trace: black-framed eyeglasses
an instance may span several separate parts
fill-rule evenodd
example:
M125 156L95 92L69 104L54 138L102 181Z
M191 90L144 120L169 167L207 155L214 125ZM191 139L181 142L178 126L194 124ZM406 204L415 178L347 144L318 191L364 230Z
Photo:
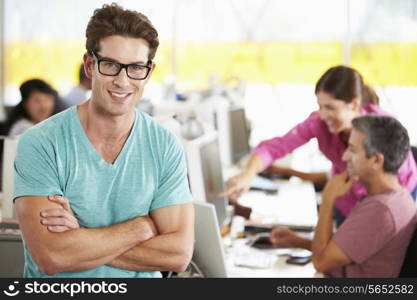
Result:
M93 56L96 58L98 66L98 70L100 74L107 76L115 76L119 75L120 71L124 68L128 77L135 80L142 80L146 79L151 69L150 64L151 66L152 62L148 61L147 65L135 64L123 64L113 60L106 58L101 57L101 56L94 52L92 52Z

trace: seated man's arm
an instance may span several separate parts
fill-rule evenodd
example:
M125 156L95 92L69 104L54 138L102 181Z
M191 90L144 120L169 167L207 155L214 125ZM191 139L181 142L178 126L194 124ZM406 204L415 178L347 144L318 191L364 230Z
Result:
M282 226L278 226L273 229L270 234L270 240L273 246L277 248L284 247L300 248L305 249L311 251L312 249L312 240L304 238L300 236L294 231L286 227Z
M353 183L352 179L348 180L346 171L344 173L334 176L327 184L323 192L322 203L320 207L319 218L312 244L313 257L312 258L314 266L318 272L326 272L351 263L352 261L332 239L333 235L333 217L334 203L337 198L345 194L351 187Z
M187 204L163 207L155 210L150 213L152 219L158 231L158 235L130 249L108 264L119 268L138 271L141 270L157 270L162 271L166 270L178 272L184 271L191 259L193 251L194 235L194 208L192 202Z
M93 229L79 228L59 233L55 233L48 230L46 226L42 225L40 213L45 210L56 208L61 208L61 206L48 200L48 197L33 196L17 197L15 203L15 207L21 230L31 256L40 269L45 273L49 275L66 271L77 271L91 269L110 262L123 253L137 244L154 236L156 231L152 221L149 217L138 217L125 222L107 227Z
M327 272L346 265L350 264L352 261L332 239L320 253L313 252L313 263L316 270L320 272Z

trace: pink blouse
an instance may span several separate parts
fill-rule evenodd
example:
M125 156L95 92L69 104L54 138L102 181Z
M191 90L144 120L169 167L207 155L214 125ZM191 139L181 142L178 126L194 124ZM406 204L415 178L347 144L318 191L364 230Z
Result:
M319 117L318 111L315 111L304 121L296 126L282 137L278 137L263 141L251 152L261 157L265 168L272 164L275 160L283 157L298 147L306 143L313 138L317 138L319 148L322 152L332 163L331 175L342 173L346 168L346 162L342 161L342 156L347 147L339 135L330 133L327 126ZM410 150L406 159L401 166L397 175L400 183L411 193L417 185L417 166ZM358 200L362 198L367 194L365 189L360 183L355 183L352 187L349 193L337 199L335 203L336 208L346 217L355 205ZM370 104L365 107L361 110L362 115L370 114L385 115L390 115L383 111L377 106Z

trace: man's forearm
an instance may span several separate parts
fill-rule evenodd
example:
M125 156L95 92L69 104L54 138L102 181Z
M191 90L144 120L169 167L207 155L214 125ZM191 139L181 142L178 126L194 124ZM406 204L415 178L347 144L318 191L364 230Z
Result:
M72 230L62 233L51 233L53 238L39 255L33 255L38 257L38 261L47 272L53 274L65 271L79 271L94 268L107 263L136 245L136 244L153 236L148 229L143 230L142 226L145 222L139 218L135 218L126 222L103 228L99 228L89 229L83 228Z
M139 217L117 224L108 227L100 228L79 228L58 233L54 232L50 232L44 224L40 222L40 216L42 211L42 218L45 214L45 210L55 209L58 205L49 201L46 197L28 196L15 199L16 214L18 218L23 237L33 260L42 271L49 275L66 271L76 271L94 268L107 263L137 244L156 235L157 233L154 223L149 217ZM41 219L45 222L45 218Z
M319 214L319 218L314 237L312 245L313 258L315 256L319 257L323 251L329 243L333 235L333 217L334 199L325 199L326 195L323 195L323 199L322 204L320 208Z
M317 225L312 247L313 257L313 264L317 271L325 272L345 265L351 262L350 258L338 246L333 240L333 214L334 204L337 198L347 193L352 186L354 181L353 178L348 178L348 174L346 171L334 176L327 184L323 191L322 203L320 207L319 216L319 220Z
M146 228L142 228L147 226L146 221L140 218L136 218L125 222L104 228L72 230L61 234L66 236L60 239L59 243L54 248L55 255L60 262L64 262L61 266L59 272L66 271L77 271L94 268L100 266L109 262L136 245L140 242L148 239L154 235Z
M192 203L186 203L188 204L169 206L154 210L150 212L150 216L154 222L158 230L158 235L134 247L109 264L113 266L125 269L138 271L145 270L165 270L181 272L187 267L191 258L193 252L194 234L194 207Z
M312 240L305 238L301 237L297 237L297 241L296 239L294 246L300 248L312 251Z
M189 233L175 232L160 235L141 243L130 249L109 263L112 266L124 269L136 271L172 271L181 272L186 266L191 258L193 250L193 239Z

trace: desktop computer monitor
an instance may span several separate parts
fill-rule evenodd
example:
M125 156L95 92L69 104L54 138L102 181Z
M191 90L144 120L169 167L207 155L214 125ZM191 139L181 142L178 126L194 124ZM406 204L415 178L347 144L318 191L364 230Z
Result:
M245 156L250 153L249 138L249 132L246 119L244 107L232 107L229 111L230 120L231 142L231 150L232 162L235 163Z
M0 216L3 218L16 218L13 205L14 173L14 161L16 154L18 139L18 137L9 137L2 137L3 143L2 168L2 192L3 194L1 206L1 212Z
M235 164L245 156L250 153L249 136L249 130L247 124L245 112L244 108L240 106L231 106L223 105L218 107L216 114L216 125L219 135L219 141L222 161L227 165L231 165Z
M195 214L195 240L194 251L192 260L202 272L205 277L209 277L222 278L227 277L225 258L220 232L217 225L216 210L212 203L194 202Z
M243 107L239 106L219 105L216 114L216 127L218 130L219 140L221 159L224 164L228 166L235 165L240 165L244 168L245 162L244 158L249 156L250 152L249 137L249 130L247 125L245 111ZM278 192L278 185L270 179L267 179L257 175L253 180L250 188L256 190L261 190L273 193Z
M224 197L220 197L217 195L224 190L224 185L222 171L222 167L220 159L218 141L216 132L211 132L187 143L186 148L188 168L189 179L191 191L195 200L214 204L218 220L219 226L224 226L228 222L227 213L228 200Z

